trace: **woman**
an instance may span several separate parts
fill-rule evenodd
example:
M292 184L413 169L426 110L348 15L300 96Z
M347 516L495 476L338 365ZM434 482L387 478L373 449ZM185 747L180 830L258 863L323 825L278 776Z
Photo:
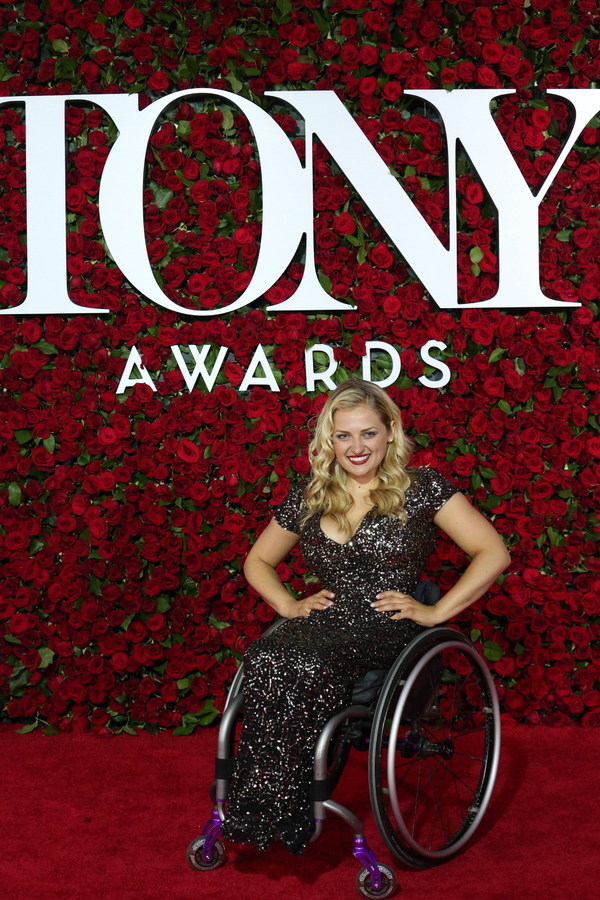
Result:
M288 623L252 644L244 659L244 721L222 834L227 838L253 842L260 850L279 838L293 853L302 853L313 829L308 796L316 738L334 710L348 704L353 683L369 669L390 667L401 649L424 628L450 620L482 595L509 563L509 554L496 531L447 480L431 469L406 469L411 447L403 432L399 410L381 388L356 378L344 382L330 395L320 415L309 451L312 464L312 481L291 491L251 550L244 571L249 582ZM471 563L456 584L434 607L424 606L411 596L434 545L438 525L471 557ZM299 601L292 598L275 570L299 541L308 568L320 580L323 589Z

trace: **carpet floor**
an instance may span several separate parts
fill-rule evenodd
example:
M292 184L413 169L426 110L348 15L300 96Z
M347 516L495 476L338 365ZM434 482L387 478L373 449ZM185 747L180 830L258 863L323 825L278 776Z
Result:
M298 859L276 845L262 853L229 844L227 865L215 872L195 873L185 862L185 850L211 812L207 791L211 780L216 733L214 728L186 737L139 735L102 740L90 735L16 735L14 726L0 725L0 831L1 839L0 880L1 896L13 900L221 900L336 900L355 896L356 861L351 857L351 832L337 817L329 816L322 837ZM422 872L407 870L393 860L378 835L369 807L365 755L353 753L335 796L364 820L367 838L382 862L392 863L400 878L402 900L590 900L600 896L599 760L600 732L572 727L557 729L519 727L505 732L498 781L487 815L473 840L459 856L441 866Z

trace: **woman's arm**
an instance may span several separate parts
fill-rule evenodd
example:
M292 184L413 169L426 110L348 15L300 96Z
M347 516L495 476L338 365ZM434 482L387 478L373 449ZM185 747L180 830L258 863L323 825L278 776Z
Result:
M284 560L299 540L299 535L282 528L273 518L251 549L244 566L244 573L248 581L267 603L285 618L294 618L298 616L308 616L313 609L323 609L332 605L333 593L323 590L300 601L296 601L282 583L275 569Z
M465 496L457 492L450 498L434 517L434 522L450 536L455 543L471 557L471 562L459 580L440 600L435 606L425 607L410 596L397 591L386 591L379 594L372 606L382 611L399 610L393 619L409 618L424 626L430 626L440 624L455 616L484 594L510 562L510 556L501 538L487 519L473 508Z

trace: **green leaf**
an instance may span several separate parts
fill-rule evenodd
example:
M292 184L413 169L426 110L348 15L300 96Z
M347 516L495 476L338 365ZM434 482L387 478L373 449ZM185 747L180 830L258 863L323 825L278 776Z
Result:
M31 440L33 436L31 431L27 430L17 430L14 435L16 441L21 445L26 443Z
M496 661L502 658L504 654L504 652L500 645L493 641L486 641L484 644L484 648L483 653L486 658L491 661Z
M209 626L216 628L220 631L222 631L231 625L227 622L222 621L217 619L212 612L208 621Z
M552 546L564 546L564 536L560 533L550 526L547 530L548 537Z
M328 294L331 294L332 288L332 284L330 278L322 272L317 275L318 276L319 281L324 289Z
M134 617L135 613L130 613L124 620L121 625L122 630L127 630L127 629L131 623Z
M490 363L493 363L500 359L506 351L506 349L501 347L497 347L499 348L494 349L490 355L489 360ZM501 401L504 402L506 401Z
M232 88L235 93L239 93L243 86L243 84L232 71L227 76L225 76L225 80L228 81Z
M189 688L190 686L190 682L189 678L184 678L176 680L178 690L183 691Z
M567 230L562 230L557 233L556 236L557 239L562 242L567 242L570 240L572 233L572 229L565 229Z
M23 667L16 668L13 675L10 679L10 687L11 693L15 693L27 684L29 680L30 674L29 670Z
M484 255L483 251L477 246L474 246L470 251L470 258L473 264L477 264L483 259Z
M56 444L54 435L50 435L48 438L44 439L43 444L48 453L53 454Z
M330 26L329 22L325 16L326 15L321 13L317 10L312 10L313 19L320 31L322 36L326 36L329 31Z
M14 733L19 734L27 734L31 732L36 728L37 728L39 724L39 719L34 722L26 725L21 729L16 730Z
M22 491L20 486L16 482L11 482L8 486L8 494L9 502L12 506L16 506L20 505L22 498Z
M156 611L162 613L167 612L171 607L169 600L163 595L158 597L156 604Z
M60 53L67 53L69 48L68 44L64 40L60 39L55 39L52 43L52 48L55 52Z
M161 209L164 209L167 205L169 201L173 198L174 192L168 188L162 187L156 187L154 190L154 196L156 205Z
M59 729L57 729L54 725L50 724L45 728L43 729L43 733L48 736L53 736L59 734Z
M191 723L191 724L180 726L175 729L172 733L175 736L188 735L193 733L196 727L196 723Z
M516 655L521 655L525 650L525 646L523 645L519 642L517 642L514 647L514 651Z
M475 642L480 636L482 632L478 629L472 629L470 633L470 635L471 641Z
M231 109L227 108L223 108L223 129L225 132L229 131L233 129L234 123L234 118Z
M48 647L42 647L38 650L41 660L39 667L41 669L47 668L52 662L56 653Z
M75 61L68 56L62 56L57 61L55 67L55 77L60 80L69 79L74 75L76 66Z
M502 399L498 401L498 407L508 415L512 414L512 409L509 403Z
M133 736L137 736L138 732L130 725L126 724L126 725L122 726L121 731Z
M6 642L14 644L21 645L21 640L14 635L10 634L6 633L3 638Z

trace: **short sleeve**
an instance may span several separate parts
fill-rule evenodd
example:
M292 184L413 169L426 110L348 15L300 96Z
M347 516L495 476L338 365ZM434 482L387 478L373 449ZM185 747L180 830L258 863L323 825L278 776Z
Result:
M274 513L274 518L281 527L288 531L298 534L300 533L300 528L298 521L301 514L304 501L303 497L306 484L302 483L291 489L287 496L277 508Z
M435 470L427 468L420 468L413 471L414 479L411 489L414 493L415 503L418 509L419 514L431 521L436 514L444 505L458 490L449 480Z

